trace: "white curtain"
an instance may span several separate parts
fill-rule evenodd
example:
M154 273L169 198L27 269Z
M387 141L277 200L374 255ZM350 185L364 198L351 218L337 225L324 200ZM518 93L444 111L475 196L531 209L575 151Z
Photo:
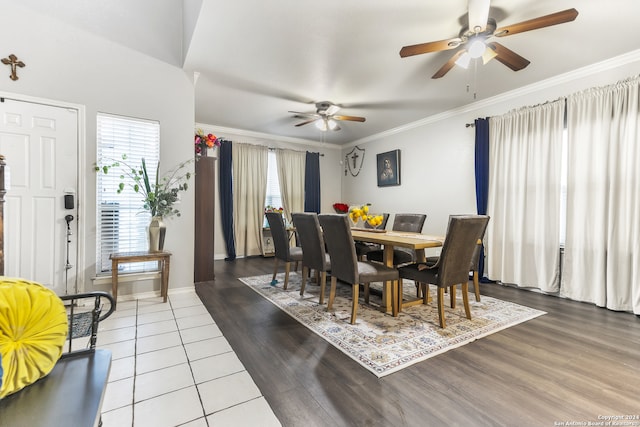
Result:
M562 142L564 107L564 99L542 105L524 108L490 119L489 190L487 214L491 217L486 234L487 272L490 279L526 287L534 287L546 292L557 292L559 287L559 252Z
M266 192L268 165L268 147L262 146L234 143L232 155L233 159L233 211L235 242L237 256L248 256L261 254L262 229Z
M278 168L278 176L282 200L285 215L290 221L292 212L304 212L304 206L305 170L306 156L305 152L290 150L276 149L276 156Z
M568 141L567 227L561 291L561 295L616 310L632 311L640 315L640 152L639 79L634 78L609 87L593 89L570 96L567 103Z

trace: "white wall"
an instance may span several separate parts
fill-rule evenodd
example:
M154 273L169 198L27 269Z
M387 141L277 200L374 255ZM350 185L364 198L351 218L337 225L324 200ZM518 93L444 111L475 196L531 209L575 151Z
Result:
M225 128L204 124L196 124L196 128L202 129L206 133L212 133L217 136L238 143L243 143L267 146L273 148L292 149L290 150L317 152L323 154L320 158L321 193L321 212L333 212L332 204L341 200L341 164L340 147L324 143L280 137L235 129ZM220 212L218 170L219 166L216 161L216 175L215 198L216 203L215 234L215 259L224 259L227 254L221 227ZM210 155L217 157L218 149L210 150Z
M192 83L181 69L73 27L66 23L40 15L13 2L2 0L3 23L0 27L0 39L5 40L3 57L14 52L27 66L19 70L19 80L13 82L8 78L9 68L0 69L0 92L76 104L85 108L84 135L80 135L80 141L85 143L81 180L86 179L85 191L78 194L78 204L84 207L84 218L78 218L80 226L84 228L85 268L81 273L86 290L109 289L109 284L94 284L96 223L95 198L95 174L93 167L96 160L96 112L102 112L155 120L161 123L161 170L171 169L178 161L193 158L194 93ZM194 199L192 190L182 196L181 217L167 220L168 229L165 247L174 253L171 263L170 288L193 286L193 271ZM159 283L136 285L136 292L159 289ZM124 286L118 291L122 296L131 292L132 286Z
M342 192L345 203L372 203L372 211L395 213L414 212L428 214L423 233L444 235L450 214L476 213L474 158L475 128L466 128L464 124L473 123L474 119L504 114L512 109L542 103L592 87L607 85L640 73L640 51L636 51L601 63L490 99L479 101L462 109L445 113L372 138L355 142L342 150L342 157L351 150L353 145L366 150L363 168L357 177L348 176L343 179ZM401 185L392 187L377 187L376 176L376 154L396 149L401 149ZM394 218L390 218L389 229Z

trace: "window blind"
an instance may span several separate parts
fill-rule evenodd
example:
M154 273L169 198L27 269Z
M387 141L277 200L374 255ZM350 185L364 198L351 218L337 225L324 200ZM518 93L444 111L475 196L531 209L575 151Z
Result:
M117 161L122 167L113 167L107 175L101 172L97 174L97 247L97 275L111 273L110 254L116 252L144 251L148 249L147 228L150 221L150 212L143 210L143 197L130 186L132 182L125 174L123 179L121 171L128 166L139 169L144 157L151 180L155 181L156 169L159 159L159 122L98 113L97 118L97 154L98 164L110 165ZM121 272L143 272L157 269L157 262L125 264L121 265ZM118 194L117 190L120 183L126 184L124 190ZM123 154L127 156L126 160L121 159Z

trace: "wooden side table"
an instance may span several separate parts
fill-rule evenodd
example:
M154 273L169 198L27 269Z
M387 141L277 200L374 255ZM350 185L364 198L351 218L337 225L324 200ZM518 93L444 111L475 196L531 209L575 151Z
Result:
M165 251L155 252L142 251L138 252L131 252L113 253L109 256L112 261L112 295L117 304L118 270L118 265L121 263L131 263L157 261L159 262L159 270L161 273L161 295L163 298L163 302L167 303L168 289L168 284L171 252Z

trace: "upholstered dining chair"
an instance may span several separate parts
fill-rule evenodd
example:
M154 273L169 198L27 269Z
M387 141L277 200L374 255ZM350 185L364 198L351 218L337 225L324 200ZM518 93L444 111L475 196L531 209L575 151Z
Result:
M475 301L480 302L481 300L479 282L479 277L478 273L480 256L482 249L482 237L478 241L474 250L470 265L469 270L472 274L473 285L474 289ZM425 262L429 265L432 265L436 263L439 257L437 255L432 257L427 257ZM451 292L451 307L455 308L456 295L455 286ZM420 294L417 296L420 297ZM483 234L484 237L484 231Z
M394 268L378 263L358 261L356 254L350 227L349 220L346 215L328 214L322 214L317 216L323 231L324 237L327 245L331 263L331 286L327 310L331 310L335 296L337 279L352 285L352 301L351 324L355 324L356 320L359 295L359 283L364 284L365 302L369 303L369 283L376 281L393 281L392 293L394 301L393 306L393 315L397 317L397 293L399 281L398 271Z
M367 242L356 241L355 243L356 253L359 260L364 261L366 260L366 255L370 252L374 250L381 250L382 248L380 244L373 243ZM383 213L383 220L378 229L382 230L386 229L387 221L388 223L389 213ZM373 228L369 223L365 221L364 226L365 228L369 229Z
M422 230L426 218L426 214L396 214L392 228L393 231L415 232L420 233ZM407 248L394 248L393 255L393 265L396 266L417 261L416 260L415 251ZM366 256L369 261L383 262L384 258L383 249L376 249L368 252Z
M330 256L326 253L324 239L321 227L316 213L292 213L292 220L295 227L302 250L302 278L300 292L301 297L304 293L306 282L310 270L315 270L316 283L320 285L320 289L319 304L323 304L325 295L326 279L327 272L331 270Z
M294 271L297 270L298 262L302 261L303 254L301 247L290 247L288 233L285 227L283 218L280 213L272 212L268 212L266 215L275 248L274 265L274 270L271 284L274 285L277 283L276 277L279 261L285 262L285 277L283 289L287 289L289 277L291 262L295 262Z
M423 304L428 304L428 284L436 285L438 289L437 301L439 316L439 323L442 328L446 327L444 308L444 290L448 287L452 293L454 287L458 284L462 285L463 300L466 317L471 319L468 295L469 267L478 241L483 235L489 220L487 215L455 215L450 217L447 231L440 256L434 265L424 263L415 263L398 268L400 277L413 280L422 287ZM398 293L402 292L402 281L399 286Z

